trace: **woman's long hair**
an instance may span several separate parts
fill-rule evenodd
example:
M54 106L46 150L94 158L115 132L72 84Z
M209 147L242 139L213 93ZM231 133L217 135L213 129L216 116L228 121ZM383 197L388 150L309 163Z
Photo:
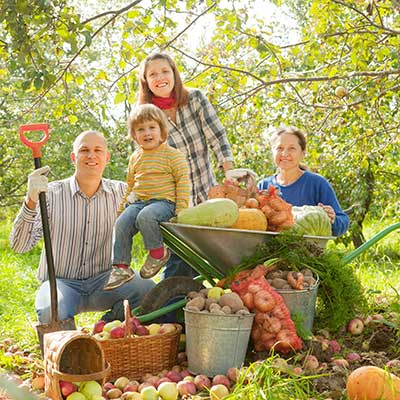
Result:
M155 60L161 59L162 60L166 60L169 64L173 72L175 84L174 85L173 93L176 100L176 107L178 108L186 103L187 105L189 92L184 86L180 74L174 61L168 54L164 53L153 53L148 56L140 63L139 70L139 82L138 103L141 104L151 103L153 94L149 88L146 78L146 74L149 63Z

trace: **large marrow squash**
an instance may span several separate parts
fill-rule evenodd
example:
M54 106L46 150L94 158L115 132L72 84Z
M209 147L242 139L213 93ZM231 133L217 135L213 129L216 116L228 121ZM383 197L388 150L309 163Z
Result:
M239 211L239 216L237 220L231 227L231 228L247 230L252 230L267 231L267 220L264 214L261 210L254 208L240 208Z
M238 205L232 200L224 198L218 198L214 199L208 200L196 206L182 210L177 216L177 222L183 224L202 226L221 227L231 227L236 221L238 219L239 213Z

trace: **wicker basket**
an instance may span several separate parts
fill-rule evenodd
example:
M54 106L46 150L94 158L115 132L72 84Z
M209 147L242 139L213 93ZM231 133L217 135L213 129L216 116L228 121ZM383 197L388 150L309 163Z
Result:
M175 324L176 328L175 332L154 335L142 336L132 336L130 330L128 321L131 316L128 300L124 300L126 336L120 339L111 339L99 342L104 352L106 361L110 364L111 368L110 380L114 380L121 376L125 376L131 379L141 379L145 373L155 373L165 369L169 369L176 364L180 335L182 328L180 324Z
M104 353L98 341L91 336L80 331L61 331L57 332L44 334L44 357L45 387L46 395L53 400L63 400L63 397L60 390L60 380L71 382L81 382L94 380L103 385L110 372L110 366L105 367Z

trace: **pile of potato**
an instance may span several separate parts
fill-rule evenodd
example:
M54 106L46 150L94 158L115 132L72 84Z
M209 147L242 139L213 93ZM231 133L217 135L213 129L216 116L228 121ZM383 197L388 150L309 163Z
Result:
M298 272L279 269L275 269L267 273L266 278L269 283L273 288L278 289L288 289L301 290L308 289L314 287L317 282L312 271L309 269L304 269Z
M250 313L248 309L244 304L242 300L238 294L218 287L211 288L205 288L198 292L193 291L188 293L187 297L189 300L186 306L186 310L216 314L233 314L242 315Z

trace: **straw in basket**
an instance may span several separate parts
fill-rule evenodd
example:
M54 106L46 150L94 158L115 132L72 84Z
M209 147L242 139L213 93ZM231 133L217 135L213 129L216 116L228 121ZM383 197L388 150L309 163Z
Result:
M130 307L128 301L124 299L125 323L125 338L104 340L99 342L103 350L106 361L110 364L111 368L110 380L114 380L122 376L132 379L141 379L145 373L155 373L165 369L169 369L176 364L180 335L182 328L180 324L175 324L176 331L161 334L142 336L133 336L129 322L131 317Z

